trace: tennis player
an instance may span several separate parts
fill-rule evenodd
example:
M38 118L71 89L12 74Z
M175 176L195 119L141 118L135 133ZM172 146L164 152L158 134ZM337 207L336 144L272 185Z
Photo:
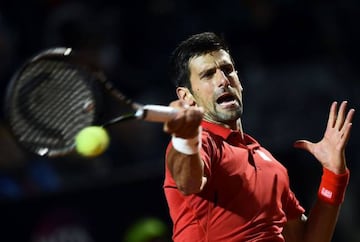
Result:
M164 124L164 131L173 136L166 151L166 168L164 184L164 190L173 224L173 241L178 242L227 241L261 241L278 242L289 241L293 242L302 241L324 242L331 240L349 179L349 171L346 165L345 148L349 138L354 113L354 109L348 109L346 101L332 103L324 136L320 141L315 143L304 140L295 141L295 146L311 153L322 164L323 172L316 200L310 211L306 212L290 188L287 170L280 162L253 137L243 131L241 118L243 109L242 94L242 87L227 45L215 33L205 32L190 37L179 44L172 54L171 63L172 77L176 85L177 100L169 104L179 109L179 116Z

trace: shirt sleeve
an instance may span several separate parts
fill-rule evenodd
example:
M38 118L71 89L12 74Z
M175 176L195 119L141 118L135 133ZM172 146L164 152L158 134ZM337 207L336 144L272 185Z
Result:
M292 192L290 188L288 189L287 200L284 209L287 219L290 220L299 218L305 211L305 210L300 204L300 203L293 192Z

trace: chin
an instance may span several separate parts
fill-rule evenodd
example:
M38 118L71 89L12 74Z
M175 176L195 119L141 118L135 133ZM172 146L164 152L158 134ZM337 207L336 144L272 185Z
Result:
M217 117L218 115L218 120L225 123L233 121L235 121L241 117L242 112L238 109L233 111L218 112Z

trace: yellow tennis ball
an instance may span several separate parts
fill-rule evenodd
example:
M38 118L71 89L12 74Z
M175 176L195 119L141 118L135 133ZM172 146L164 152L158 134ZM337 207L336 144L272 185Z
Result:
M76 151L81 155L87 157L93 157L97 156L101 154L106 150L109 145L110 141L107 131L103 128L98 126L90 126L83 129L76 135L75 139Z

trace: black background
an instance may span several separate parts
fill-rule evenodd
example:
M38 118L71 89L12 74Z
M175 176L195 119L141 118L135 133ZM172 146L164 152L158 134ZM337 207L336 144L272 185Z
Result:
M220 1L160 0L120 1L116 3L95 0L89 1L44 0L25 2L15 0L0 2L0 86L1 96L5 96L5 88L11 76L24 60L39 51L52 46L68 46L88 51L89 57L97 59L104 69L110 80L134 99L144 103L167 104L176 96L167 74L167 63L169 55L178 42L192 34L204 31L213 31L223 35L228 41L244 86L244 130L255 137L267 148L288 168L292 186L299 200L308 212L314 200L321 173L321 166L310 155L291 147L296 139L320 140L325 128L328 110L332 101L348 100L351 107L358 109L360 103L359 94L359 2L354 0L330 1L299 1L295 0L279 1L244 1L226 0ZM43 225L60 220L59 214L67 214L89 232L93 241L121 241L128 227L142 217L157 217L171 228L164 196L162 191L164 151L169 137L163 133L161 125L135 122L122 124L111 129L111 145L108 151L100 157L89 160L69 158L48 160L30 156L21 150L11 138L2 113L0 131L0 241L36 241ZM351 171L351 179L334 238L335 242L360 242L359 218L359 128L357 114L347 150L348 165ZM52 232L55 226L45 230Z

